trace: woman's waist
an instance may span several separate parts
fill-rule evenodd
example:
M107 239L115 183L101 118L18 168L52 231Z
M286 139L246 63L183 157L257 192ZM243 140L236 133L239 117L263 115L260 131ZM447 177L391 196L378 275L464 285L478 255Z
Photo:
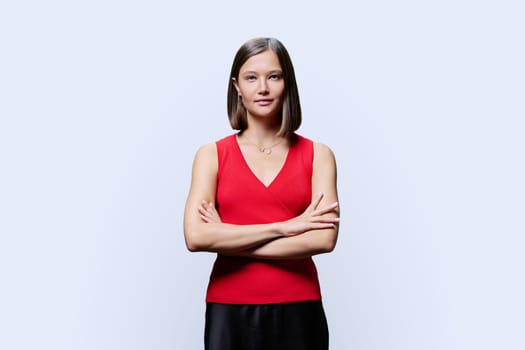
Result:
M279 260L267 260L239 257L232 257L219 255L214 265L210 278L206 300L227 303L254 303L277 302L287 302L305 300L320 299L320 290L317 271L312 258Z

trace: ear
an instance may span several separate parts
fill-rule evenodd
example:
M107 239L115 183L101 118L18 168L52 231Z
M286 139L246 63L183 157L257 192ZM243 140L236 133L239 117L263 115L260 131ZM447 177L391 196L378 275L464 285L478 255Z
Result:
M238 95L238 96L242 96L240 90L238 83L236 79L236 78L233 77L231 78L234 86L237 91Z

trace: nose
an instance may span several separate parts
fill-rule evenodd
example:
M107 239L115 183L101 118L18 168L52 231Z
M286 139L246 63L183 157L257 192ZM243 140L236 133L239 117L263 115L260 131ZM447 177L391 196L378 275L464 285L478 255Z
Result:
M262 95L267 95L269 92L268 85L266 79L261 79L259 80L258 93Z

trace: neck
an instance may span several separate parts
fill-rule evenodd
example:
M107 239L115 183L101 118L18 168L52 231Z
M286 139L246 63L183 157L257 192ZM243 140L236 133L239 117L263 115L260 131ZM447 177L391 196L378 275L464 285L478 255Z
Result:
M282 138L277 135L277 130L258 130L255 128L247 128L240 134L246 136L250 140L260 145L264 145L271 144Z
M242 133L253 141L259 144L267 144L272 143L282 138L283 137L277 136L280 129L280 120L277 120L277 118L255 118L249 115L248 116L248 126Z

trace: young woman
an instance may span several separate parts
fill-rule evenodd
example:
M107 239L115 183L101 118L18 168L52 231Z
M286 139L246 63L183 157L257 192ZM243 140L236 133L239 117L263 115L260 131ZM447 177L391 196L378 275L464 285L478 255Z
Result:
M312 141L295 133L301 123L301 110L293 65L285 47L278 40L271 38L256 38L247 42L238 50L232 66L228 90L228 114L232 128L240 131L216 142L202 146L197 152L194 161L191 185L184 213L184 230L187 247L191 251L204 251L217 253L206 296L205 350L258 350L301 349L328 350L328 328L322 305L317 272L311 256L334 250L338 233L339 213L336 184L336 166L333 154L327 146Z

